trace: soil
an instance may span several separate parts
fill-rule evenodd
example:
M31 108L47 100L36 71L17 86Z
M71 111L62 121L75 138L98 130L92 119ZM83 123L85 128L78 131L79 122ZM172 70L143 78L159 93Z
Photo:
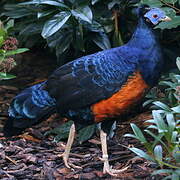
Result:
M139 179L149 180L156 179L161 179L161 177L151 175L155 168L153 164L143 159L137 157L124 146L142 148L142 145L135 139L122 137L126 133L131 133L130 122L134 122L140 127L144 127L144 121L151 118L151 112L146 112L129 116L124 122L118 121L115 136L108 140L108 148L110 163L115 169L121 169L128 167L124 172L120 173L117 177L113 177L102 172L103 166L103 162L98 158L102 156L99 137L96 133L90 140L82 144L75 142L71 150L70 159L71 162L82 167L82 169L70 169L66 168L62 160L58 155L62 154L65 148L66 141L54 142L52 135L45 136L44 133L62 124L62 121L58 115L54 115L40 124L26 130L23 135L16 137L8 138L10 139L5 138L1 132L4 123L8 117L7 111L10 103L13 97L24 88L45 80L52 71L56 68L56 64L55 60L42 54L31 52L27 53L17 57L18 66L11 72L17 75L16 79L0 82L0 179L5 180L26 180L30 179L35 180L47 180L82 179L107 179L105 180L114 179L130 180Z

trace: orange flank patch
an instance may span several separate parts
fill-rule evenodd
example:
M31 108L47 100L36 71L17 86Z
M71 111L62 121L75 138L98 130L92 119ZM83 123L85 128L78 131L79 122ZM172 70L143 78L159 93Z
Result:
M127 82L119 91L109 98L105 100L103 100L91 106L91 109L93 113L95 116L95 122L99 122L102 121L108 117L111 118L118 116L126 112L130 108L144 96L146 91L149 87L142 78L141 74L138 72L137 71L134 75L129 78Z

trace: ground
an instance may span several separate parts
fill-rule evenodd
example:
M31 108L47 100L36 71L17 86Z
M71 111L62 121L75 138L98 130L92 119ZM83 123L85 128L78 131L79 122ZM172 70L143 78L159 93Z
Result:
M66 140L57 143L53 141L53 136L44 136L44 133L53 128L59 126L62 122L60 118L56 115L51 116L49 119L40 124L26 130L24 135L8 139L4 138L2 133L0 133L0 179L7 180L16 180L14 179L23 180L29 179L36 180L47 180L80 179L123 179L127 180L142 179L146 180L157 179L162 179L159 177L150 176L154 169L154 165L144 160L145 159L136 158L134 154L122 145L128 146L143 147L137 140L129 138L124 138L123 134L132 132L129 123L133 122L142 127L144 126L144 121L151 118L151 112L145 112L140 114L135 113L135 115L126 118L124 122L119 121L117 127L116 132L114 137L108 141L108 150L110 157L110 163L114 166L112 168L121 169L127 166L129 167L126 171L120 174L116 177L112 177L109 175L104 175L102 172L103 165L99 158L101 155L101 148L99 138L99 136L95 135L88 141L82 144L74 143L71 153L70 160L78 165L82 166L83 170L71 170L66 168L63 163L62 159L56 156L64 151ZM3 125L7 118L7 109L13 97L22 89L36 83L46 79L51 72L55 69L55 60L42 54L30 52L18 57L17 60L18 66L12 71L17 75L17 79L6 81L0 81L0 132L1 132Z

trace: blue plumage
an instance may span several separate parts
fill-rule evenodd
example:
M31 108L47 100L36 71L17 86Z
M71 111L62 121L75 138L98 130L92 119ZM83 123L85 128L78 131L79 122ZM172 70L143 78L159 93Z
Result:
M167 19L163 11L157 8L150 9L150 8L140 7L138 11L139 20L137 28L129 42L123 46L103 51L90 55L79 58L60 67L52 74L46 82L35 85L25 90L15 97L12 102L9 109L9 115L10 117L5 126L4 131L6 135L11 135L14 133L10 132L14 128L26 128L38 122L56 111L60 113L61 115L72 119L75 121L79 120L86 123L93 122L93 115L91 111L91 105L101 101L110 97L122 88L126 84L128 79L136 72L140 72L143 79L147 84L150 87L154 86L157 82L162 68L163 62L161 51L157 40L154 34L152 27L156 25L161 21Z

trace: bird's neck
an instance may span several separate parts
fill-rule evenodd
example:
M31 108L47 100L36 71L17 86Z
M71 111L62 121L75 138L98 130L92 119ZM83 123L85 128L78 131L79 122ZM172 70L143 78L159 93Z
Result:
M150 48L155 46L153 45L157 45L157 41L153 31L152 27L151 27L147 24L146 23L144 19L142 18L140 18L138 22L137 28L133 34L131 39L128 44L129 46L134 47L145 49L149 49Z
M135 53L139 60L139 63L138 68L143 77L143 78L150 86L154 86L157 82L158 78L159 80L161 70L163 65L163 60L159 43L153 31L152 27L151 27L147 24L143 18L140 18L138 24L137 28L128 44L128 46L137 53Z

